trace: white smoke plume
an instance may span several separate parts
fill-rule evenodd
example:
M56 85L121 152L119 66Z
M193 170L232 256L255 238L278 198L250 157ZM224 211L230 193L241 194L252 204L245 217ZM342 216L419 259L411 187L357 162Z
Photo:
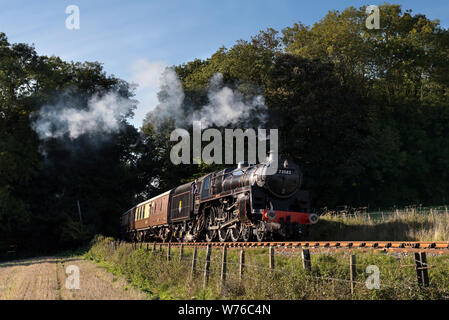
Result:
M84 134L107 133L118 131L121 125L121 121L134 107L134 103L131 99L124 98L113 92L110 92L102 96L95 95L88 100L87 109L79 108L75 106L69 106L62 102L54 105L45 105L33 116L37 116L32 126L42 141L51 138L59 138L67 135L71 139L75 139Z
M205 128L214 124L218 126L225 126L232 123L250 118L250 114L257 108L262 109L266 109L263 96L261 94L254 97L248 102L243 100L243 95L237 91L235 91L230 88L223 85L223 75L220 73L216 73L210 81L210 85L208 95L209 103L201 108L199 112L193 115L194 120L199 120ZM251 115L256 118L260 118L257 112Z
M263 95L256 95L249 98L244 96L239 92L223 85L223 75L219 73L214 74L210 81L208 91L208 104L202 106L191 112L184 105L184 99L185 95L183 89L182 84L173 68L167 68L160 78L161 89L158 95L159 100L159 104L147 117L146 121L151 121L157 126L157 120L170 118L174 120L177 127L182 127L191 126L193 121L201 121L202 127L206 128L213 125L220 126L224 126L235 123L239 121L245 121L251 119L256 119L260 122L264 122L266 108Z
M167 68L162 74L160 80L160 86L161 90L158 95L159 102L158 109L158 117L168 118L168 117L173 119L177 122L183 121L184 117L182 106L184 99L184 93L181 81L179 79L175 71L171 68Z
M161 61L150 61L144 58L132 62L130 69L130 79L132 83L137 84L136 91L135 90L136 96L144 103L139 103L139 104L134 112L135 114L134 119L129 122L138 127L142 125L141 121L146 115L148 111L147 106L156 106L158 103L158 95L161 85L161 76L164 71L168 67L168 63Z

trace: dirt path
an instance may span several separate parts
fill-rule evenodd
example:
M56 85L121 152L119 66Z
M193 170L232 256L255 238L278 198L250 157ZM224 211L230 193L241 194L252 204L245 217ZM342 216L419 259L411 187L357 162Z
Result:
M123 279L117 277L96 265L90 262L77 258L65 258L43 257L38 258L14 261L12 262L0 263L0 300L112 300L128 300L145 299L146 295L142 292L132 287ZM79 271L79 289L72 289L66 287L67 278L74 279L76 267ZM77 282L72 280L69 285L75 286ZM76 266L70 267L67 271L68 266Z

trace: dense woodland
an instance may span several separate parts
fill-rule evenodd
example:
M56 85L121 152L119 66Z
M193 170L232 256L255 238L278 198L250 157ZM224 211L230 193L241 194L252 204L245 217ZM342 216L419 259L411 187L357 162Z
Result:
M215 73L222 73L225 85L241 93L244 98L262 93L267 107L264 128L279 128L281 153L299 163L304 172L306 188L312 191L315 208L348 205L376 208L420 203L425 205L448 204L449 188L449 31L422 15L413 13L395 5L380 6L380 30L368 30L365 26L366 14L364 8L348 8L342 12L332 11L311 27L298 23L279 31L268 29L247 40L240 40L231 48L220 48L207 60L194 60L175 67L185 93L182 107L186 114L207 103L210 80ZM215 169L214 165L172 165L169 155L171 145L168 137L175 126L174 119L157 117L158 108L147 116L141 128L136 129L127 122L133 110L120 114L120 129L113 131L82 134L75 138L65 135L42 140L32 126L37 111L45 105L53 105L63 91L66 101L76 101L75 108L86 109L89 98L112 92L131 101L134 94L133 85L106 73L99 62L67 62L55 57L39 56L31 45L9 43L6 34L0 34L0 247L12 243L31 251L40 252L57 248L71 248L86 242L96 233L117 235L120 214L138 202ZM163 102L165 88L161 88L159 99ZM243 127L235 123L227 127Z

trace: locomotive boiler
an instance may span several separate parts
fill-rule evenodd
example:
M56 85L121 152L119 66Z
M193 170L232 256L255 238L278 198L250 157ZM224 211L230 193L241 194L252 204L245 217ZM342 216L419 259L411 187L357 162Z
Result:
M318 221L318 216L311 211L309 192L301 189L302 183L302 173L297 165L286 159L275 160L269 159L265 163L257 164L240 163L236 168L229 168L211 173L189 183L180 186L139 204L122 215L121 220L121 228L122 236L130 240L139 241L159 240L166 241L248 241L252 240L261 241L272 239L300 239L306 233L308 226ZM277 161L277 171L269 174L270 166L274 166L274 161Z

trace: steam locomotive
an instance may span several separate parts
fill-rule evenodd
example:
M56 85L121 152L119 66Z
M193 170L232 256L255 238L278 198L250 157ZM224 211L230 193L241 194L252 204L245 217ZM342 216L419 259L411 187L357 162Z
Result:
M269 157L265 163L257 164L239 163L237 168L229 168L206 175L190 183L184 184L137 205L123 214L120 221L122 238L132 241L222 241L259 241L281 239L299 239L304 236L309 226L318 221L318 216L311 212L309 192L301 189L302 181L302 174L297 165L286 159L275 160ZM272 174L267 173L274 161L278 161L277 170Z

